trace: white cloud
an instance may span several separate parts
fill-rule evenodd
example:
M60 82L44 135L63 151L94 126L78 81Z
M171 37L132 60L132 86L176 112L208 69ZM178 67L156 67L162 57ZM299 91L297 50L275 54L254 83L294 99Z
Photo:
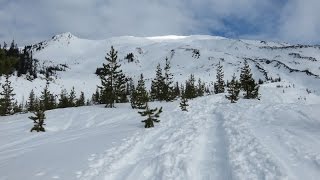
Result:
M309 43L320 42L320 0L291 0L284 9L281 15L278 38L279 37L289 41L302 42Z
M192 34L209 34L213 32L223 32L223 34L239 37L257 37L282 40L310 42L320 36L315 32L319 31L319 15L316 10L320 9L318 0L294 0L286 1L286 6L282 0L269 0L267 1L255 0L139 0L134 1L130 0L42 0L41 1L33 0L26 1L22 0L11 1L5 0L0 0L0 37L3 36L7 41L14 38L20 42L33 42L46 39L55 34L69 31L80 37L94 39L101 39L113 36L127 35L144 36L151 36L173 34L181 35ZM243 23L244 25L235 28L232 24L234 20L234 24Z

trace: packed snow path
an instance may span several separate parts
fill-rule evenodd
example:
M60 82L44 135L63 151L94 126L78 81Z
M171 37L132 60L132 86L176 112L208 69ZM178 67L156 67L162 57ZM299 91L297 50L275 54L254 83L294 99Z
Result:
M20 115L8 117L1 117L0 126L0 180L31 179L46 179L115 180L132 179L147 180L242 179L320 179L320 104L293 102L292 97L284 98L280 96L258 100L242 100L235 104L231 104L221 95L214 95L195 99L190 101L189 112L181 112L177 102L169 103L151 103L152 108L163 106L164 111L161 115L161 122L150 129L144 129L143 124L139 122L141 118L135 110L131 110L128 104L120 105L115 109L106 109L101 106L74 108L47 112L47 132L42 134L29 133L29 128L33 123L26 119L28 115Z

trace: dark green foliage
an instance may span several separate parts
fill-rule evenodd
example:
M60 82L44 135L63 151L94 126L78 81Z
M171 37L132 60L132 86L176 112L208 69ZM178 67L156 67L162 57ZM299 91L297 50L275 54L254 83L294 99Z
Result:
M2 86L2 92L0 92L0 114L1 116L10 115L14 113L13 111L14 105L14 96L13 89L9 80L10 75L6 74L6 78L5 82Z
M99 88L97 88L95 93L92 95L92 99L91 100L93 104L100 104L100 99L101 99L100 95Z
M33 120L34 124L34 126L30 131L30 132L34 131L41 132L45 132L45 128L43 126L45 125L44 120L46 119L45 114L45 110L42 108L44 108L41 102L39 106L37 109L34 113L34 116L30 116L29 119Z
M9 49L1 49L0 47L0 76L4 74L11 74L15 71L17 71L17 75L20 76L25 73L29 78L27 78L31 80L37 78L37 72L35 60L32 58L31 47L26 47L20 52L16 44L15 44L13 40L12 42Z
M84 106L85 104L85 97L84 92L81 92L79 99L77 99L76 104L77 107Z
M238 95L239 96L240 89L240 85L238 81L237 79L236 81L236 78L235 73L232 77L232 79L230 83L229 84L227 91L228 91L228 95L226 95L226 98L230 100L232 102L230 103L234 103L239 99Z
M259 83L260 85L264 83L262 79L259 79L258 81L258 85Z
M133 53L130 53L126 55L125 59L129 60L128 61L128 63L129 63L134 61L134 57Z
M164 81L163 92L164 100L169 101L170 101L174 100L176 96L175 96L173 84L173 75L170 71L170 67L171 69L170 63L167 57L166 58L165 60L166 62L164 70Z
M16 67L19 61L19 58L14 56L10 56L8 55L8 51L4 49L0 49L0 76L4 74L11 74L15 71L15 67Z
M131 104L132 108L143 109L147 108L145 106L146 104L149 100L148 94L145 87L145 83L144 81L143 74L141 74L138 83L137 88L132 92L131 99Z
M69 95L68 102L68 107L75 107L76 105L77 100L76 97L76 93L74 87L72 87L72 88Z
M42 93L40 97L40 101L42 101L44 110L48 110L55 109L56 107L56 101L55 97L49 90L49 82L47 78L47 82L46 85L44 89L41 93Z
M216 82L214 84L214 92L215 94L224 93L225 91L225 83L223 79L224 77L223 67L219 61L219 63L217 69Z
M180 107L182 111L189 111L187 109L188 105L189 107L188 100L185 95L185 93L183 89L183 86L181 90L182 91L181 95L182 93L181 98Z
M30 92L28 100L26 104L27 107L27 111L31 112L36 110L36 100L37 96L36 98L34 91L32 89L31 92Z
M100 100L101 103L106 104L106 107L111 108L116 107L113 105L117 102L118 103L127 102L126 89L127 78L125 76L120 68L121 66L117 61L118 56L117 55L117 51L114 50L113 46L111 46L111 50L110 51L105 58L107 62L107 64L103 63L103 67L100 70L99 74L101 81L101 86L98 87L101 89Z
M68 95L66 89L62 89L60 95L58 104L58 108L65 108L69 107L69 100Z
M14 115L16 113L21 113L23 110L23 105L22 104L18 104L18 103L17 99L13 104L13 111Z
M179 97L180 95L180 91L179 82L176 82L176 84L174 88L174 93L175 97Z
M145 107L145 111L139 112L138 112L141 116L146 117L148 118L144 120L141 122L145 123L145 128L149 128L154 127L154 122L160 123L159 122L161 121L157 118L159 118L160 113L162 113L162 106L158 111L158 108L152 109L149 108L148 103L146 103Z
M195 85L195 79L193 74L191 74L189 79L186 81L185 90L185 95L187 99L192 99L197 97L197 87Z
M203 83L202 82L200 78L198 80L197 90L196 88L197 93L197 97L200 97L204 95L205 91L205 84Z
M244 98L247 99L253 99L258 98L259 92L258 94L259 87L255 82L255 81L252 76L251 70L247 61L245 59L244 63L244 67L241 70L240 78L241 88L244 92Z
M124 103L128 102L127 93L126 88L127 90L127 84L128 80L127 79L123 73L120 73L116 75L114 87L115 97L116 103Z
M159 100L161 101L166 99L165 97L164 90L163 92L165 85L165 78L162 74L162 70L160 64L157 65L156 76L154 80L152 80L151 86L151 90L150 95L152 100Z

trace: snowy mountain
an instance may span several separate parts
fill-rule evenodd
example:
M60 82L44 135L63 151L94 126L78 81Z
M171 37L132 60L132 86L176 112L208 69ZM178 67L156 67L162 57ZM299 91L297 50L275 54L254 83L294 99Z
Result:
M224 68L226 79L230 79L234 72L239 77L240 69L245 58L249 61L255 79L277 78L280 77L288 82L292 82L301 88L320 91L319 83L320 69L320 46L295 45L291 45L284 43L279 43L260 41L227 39L222 37L197 35L198 36L171 36L149 37L117 37L104 40L90 40L78 38L70 33L64 33L53 37L49 40L33 45L33 57L39 60L39 66L62 65L67 65L66 72L58 72L56 78L50 87L52 91L58 94L61 88L65 88L69 91L74 85L77 91L84 90L88 98L95 90L100 81L94 73L97 67L101 67L105 61L104 57L112 45L118 50L118 56L121 62L123 71L135 80L139 77L140 73L144 73L148 85L155 74L155 70L158 63L164 66L166 57L168 57L172 66L172 72L176 81L184 82L191 73L209 83L215 80L216 67L220 60ZM12 83L17 87L24 86L23 91L17 90L18 100L22 100L22 96L27 97L32 88L39 93L43 88L45 82L38 79L34 82L26 81L22 79L18 79ZM128 53L133 53L134 57L134 61L129 63L125 58Z
M14 115L0 118L0 180L42 179L95 179L118 180L128 179L151 180L240 179L320 179L320 45L292 45L285 43L231 39L220 37L198 35L194 36L126 37L116 37L104 40L90 40L78 38L70 33L64 33L32 46L33 50L33 57L39 60L39 66L53 66L58 65L66 67L64 71L58 71L50 86L50 90L58 94L62 88L70 89L74 86L78 92L83 91L88 98L100 83L99 78L93 73L105 62L104 57L113 45L117 51L124 72L135 80L143 73L148 87L154 77L157 64L164 66L166 56L170 61L175 81L184 82L192 72L196 78L200 78L209 85L215 80L217 64L221 61L225 74L225 80L230 80L234 73L239 76L244 60L248 60L255 79L281 78L282 82L262 84L260 88L261 100L241 100L234 105L224 98L225 94L207 96L190 100L189 112L182 112L179 107L179 102L152 102L151 107L163 107L163 112L160 117L161 122L151 129L144 129L141 116L127 104L117 104L117 108L107 109L102 106L93 106L52 110L47 112L46 133L29 133L32 123L28 118L31 114ZM32 82L22 78L11 77L18 101L25 101L32 88L38 95L45 85L45 81L41 75ZM129 62L125 57L130 53L134 54L133 62Z

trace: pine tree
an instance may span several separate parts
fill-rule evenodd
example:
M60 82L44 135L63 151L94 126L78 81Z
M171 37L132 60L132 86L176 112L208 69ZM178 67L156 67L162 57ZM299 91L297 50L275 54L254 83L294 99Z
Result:
M205 91L205 84L203 83L202 82L200 78L198 80L198 85L196 90L197 92L196 91L197 97L200 97L204 95Z
M13 114L17 113L21 113L22 111L22 107L20 103L19 105L17 99L15 102L14 100L13 106L13 110L12 108Z
M191 74L189 79L186 81L185 90L185 95L187 99L192 99L196 97L197 97L197 93L195 83L195 79L193 74Z
M117 61L118 56L117 55L118 52L114 50L113 46L111 46L111 50L110 51L105 58L106 62L107 60L107 64L103 64L103 68L100 69L100 73L99 73L101 81L101 86L98 87L101 89L101 97L100 99L102 103L106 104L106 106L104 107L113 108L115 103L116 102L127 102L126 93L125 91L127 80L125 76L120 68L121 66Z
M97 88L96 91L92 96L92 100L91 100L93 104L100 104L101 103L100 98L101 98L100 95L99 88Z
M26 103L27 105L27 111L32 112L30 111L35 111L36 106L35 102L36 96L35 98L35 94L33 90L34 89L32 89L29 95L28 102Z
M76 106L76 102L77 102L75 89L73 86L72 88L69 95L68 102L68 107L75 107Z
M68 95L66 89L62 89L60 95L59 101L58 104L58 108L65 108L69 107L69 100Z
M126 77L123 73L119 74L118 74L115 80L115 91L116 103L124 103L128 102L127 93L126 88L127 90L127 86L126 86L128 81Z
M171 69L170 63L167 57L166 58L165 60L166 62L164 70L164 83L163 90L164 100L169 101L171 101L176 97L174 93L173 80L172 82L173 76L171 72L170 71L170 67Z
M39 106L37 109L34 113L34 116L31 116L28 118L34 121L34 126L30 131L30 132L34 131L41 132L39 131L44 132L45 132L45 128L42 126L46 125L44 124L44 120L46 119L45 115L45 111L43 106L41 102Z
M160 64L157 65L156 76L154 80L153 79L151 85L151 89L150 96L152 100L161 100L159 101L165 100L164 92L163 92L165 84L165 78L162 74L162 70Z
M145 123L145 128L149 128L154 127L154 122L160 123L159 122L161 121L156 118L159 118L160 113L162 113L162 106L158 111L158 108L152 109L149 108L148 103L146 103L145 108L146 106L145 111L139 112L138 112L141 116L145 117L146 115L147 119L146 119L141 122Z
M183 89L183 87L181 91L182 91L181 95L182 93L181 98L180 107L182 111L188 111L187 108L188 105L189 107L188 100L185 95L185 93Z
M49 104L50 109L56 109L57 107L56 96L55 95L50 93Z
M232 77L232 79L230 83L229 84L228 90L226 91L228 91L228 95L226 95L226 98L230 100L232 104L233 103L237 103L235 102L239 99L238 95L239 96L240 89L240 85L238 81L237 79L236 81L236 78L235 73Z
M136 99L132 99L131 103L136 107L134 108L141 109L145 109L145 105L149 100L148 94L145 87L145 83L144 81L143 74L141 74L138 83L137 87L134 92L133 97Z
M81 92L79 99L77 99L76 104L76 106L81 107L79 106L84 106L85 104L85 97L84 92Z
M225 91L225 87L224 89L225 84L223 79L224 77L223 67L219 61L219 63L217 69L216 82L214 84L214 92L215 94L224 93Z
M259 88L259 87L255 82L255 81L252 76L251 70L247 61L245 59L244 63L244 67L241 70L240 78L241 88L244 92L244 98L247 99L253 99L258 98L259 92L258 94Z
M176 84L174 88L174 93L175 97L179 97L180 95L180 91L179 82L176 82Z
M40 101L42 101L44 110L50 110L55 108L55 98L53 94L52 95L50 91L49 90L49 81L47 77L47 80L46 85L43 91L41 92Z
M5 82L2 86L2 92L0 92L1 97L0 100L0 114L1 116L10 115L13 113L14 103L14 98L15 94L12 92L14 91L12 85L11 87L11 83L9 80L10 75L8 74L7 73L5 78L6 78Z

